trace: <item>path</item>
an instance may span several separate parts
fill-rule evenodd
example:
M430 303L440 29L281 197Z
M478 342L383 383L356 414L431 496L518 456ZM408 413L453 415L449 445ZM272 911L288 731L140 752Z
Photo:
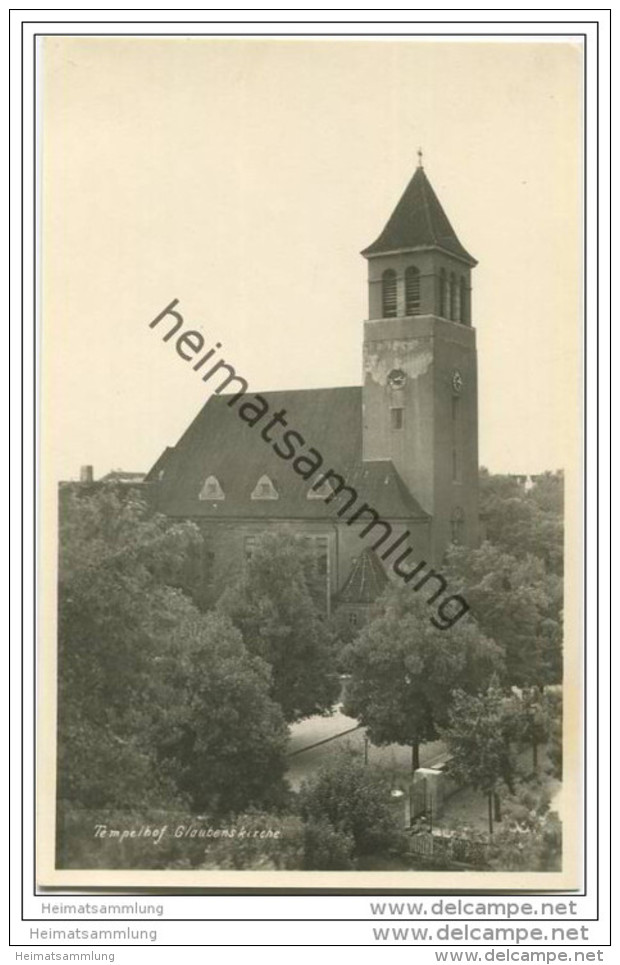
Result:
M298 790L301 782L311 776L344 747L364 755L365 731L354 718L348 717L337 709L330 717L312 717L291 726L291 736L288 749L289 763L287 778L294 790ZM411 762L411 748L395 744L380 748L368 744L368 762L384 769L395 781L409 778ZM442 743L436 742L423 745L420 750L421 766L430 766L445 759Z

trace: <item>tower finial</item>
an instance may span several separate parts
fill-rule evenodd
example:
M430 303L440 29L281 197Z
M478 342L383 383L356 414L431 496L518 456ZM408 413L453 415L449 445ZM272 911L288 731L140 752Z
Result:
M417 152L418 158L418 167L423 167L423 152L421 147L419 147Z

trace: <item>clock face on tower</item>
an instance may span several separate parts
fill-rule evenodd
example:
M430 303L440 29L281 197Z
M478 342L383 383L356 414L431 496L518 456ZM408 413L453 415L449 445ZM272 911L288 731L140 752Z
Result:
M459 370L455 369L452 375L452 388L455 394L459 394L461 392L463 385L463 379Z
M399 369L394 369L389 372L388 377L387 376L389 385L393 388L402 388L405 383L406 379L406 374L403 370Z

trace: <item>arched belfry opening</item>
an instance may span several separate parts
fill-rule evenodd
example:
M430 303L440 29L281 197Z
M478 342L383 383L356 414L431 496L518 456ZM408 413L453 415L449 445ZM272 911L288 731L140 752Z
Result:
M397 275L395 270L391 269L387 269L383 274L382 279L382 317L387 318L396 317L398 313L397 310Z
M406 268L405 275L405 315L410 316L419 315L421 306L420 297L420 270L415 266L410 265Z

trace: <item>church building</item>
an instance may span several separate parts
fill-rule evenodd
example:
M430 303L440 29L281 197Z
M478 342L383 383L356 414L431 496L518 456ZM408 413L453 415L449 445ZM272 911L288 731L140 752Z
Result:
M476 262L459 241L420 163L379 237L361 253L368 263L368 318L363 324L363 385L260 393L272 412L286 412L288 434L320 453L323 472L303 471L300 461L267 444L265 432L244 423L232 406L236 398L216 393L210 398L174 447L165 450L147 476L157 509L169 516L193 520L201 527L209 551L212 580L223 589L247 559L258 536L267 529L286 527L305 538L324 580L326 611L342 608L356 624L395 572L404 576L404 562L392 565L406 542L413 558L439 570L450 541L475 546L479 540L476 346L471 303L471 272ZM363 508L346 518L341 497L345 492L358 498Z

